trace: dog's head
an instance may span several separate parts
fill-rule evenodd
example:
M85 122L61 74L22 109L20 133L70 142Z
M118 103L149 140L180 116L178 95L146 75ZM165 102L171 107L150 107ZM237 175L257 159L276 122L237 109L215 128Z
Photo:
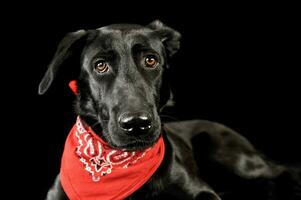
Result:
M81 69L77 80L78 88L78 95L76 101L76 109L79 115L88 121L93 121L99 124L103 131L102 137L111 145L118 148L123 148L131 150L142 149L153 145L160 135L161 128L161 124L158 112L167 102L169 92L164 84L163 77L167 69L167 59L173 55L179 48L179 44L180 34L176 31L157 20L146 26L127 24L118 24L107 26L94 30L90 30L86 31L82 30L67 34L60 43L53 59L46 73L39 86L39 94L43 94L47 91L56 75L59 68L64 64L66 60L72 58L76 50L80 56L78 62L78 66L68 66L73 68L77 67Z

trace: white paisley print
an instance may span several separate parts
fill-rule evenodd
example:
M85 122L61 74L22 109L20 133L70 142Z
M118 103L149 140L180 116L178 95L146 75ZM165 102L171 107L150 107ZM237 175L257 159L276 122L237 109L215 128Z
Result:
M96 137L93 136L93 134L86 130L78 116L76 124L76 137L78 144L75 152L79 158L79 161L84 164L84 169L89 172L91 176L93 181L97 182L101 179L101 175L102 176L108 175L114 172L114 168L127 168L136 163L152 148L149 148L141 152L136 151L129 152L122 150L117 150L113 149Z

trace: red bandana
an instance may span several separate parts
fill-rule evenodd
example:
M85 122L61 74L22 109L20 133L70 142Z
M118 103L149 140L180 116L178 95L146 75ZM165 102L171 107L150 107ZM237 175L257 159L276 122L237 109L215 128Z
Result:
M66 141L61 164L60 177L61 183L68 197L72 200L119 200L124 199L133 193L146 183L158 168L163 160L165 148L162 135L154 146L142 151L129 152L122 150L113 149L97 135L93 131L91 128L82 123L78 116L76 123L70 132Z

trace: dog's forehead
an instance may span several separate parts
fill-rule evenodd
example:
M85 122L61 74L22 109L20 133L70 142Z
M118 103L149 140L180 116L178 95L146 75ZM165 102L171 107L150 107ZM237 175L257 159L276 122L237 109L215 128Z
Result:
M162 46L161 40L156 35L152 29L143 26L132 24L114 24L96 29L97 33L93 40L90 44L92 50L100 49L107 50L120 50L126 48L130 48L136 44L141 44L144 46L148 46L155 49L159 50Z

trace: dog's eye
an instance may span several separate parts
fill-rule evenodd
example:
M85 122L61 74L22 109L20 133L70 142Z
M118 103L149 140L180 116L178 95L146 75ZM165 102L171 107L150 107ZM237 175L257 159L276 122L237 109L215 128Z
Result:
M94 65L94 68L97 73L103 73L107 72L109 68L107 62L105 60L101 59L99 60L97 60Z
M150 68L154 68L157 67L159 63L156 57L152 55L148 55L147 57L146 55L144 62L145 62L145 66Z

